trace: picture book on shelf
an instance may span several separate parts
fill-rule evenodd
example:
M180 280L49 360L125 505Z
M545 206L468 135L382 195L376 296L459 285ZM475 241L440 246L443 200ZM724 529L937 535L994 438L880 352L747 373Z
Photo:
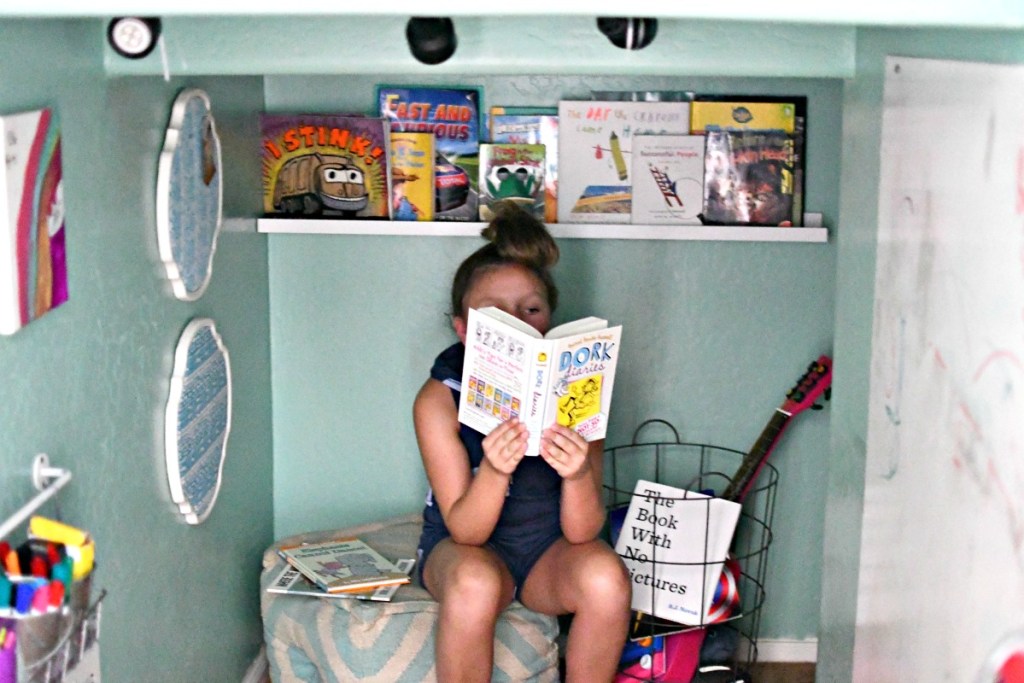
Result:
M618 363L622 328L597 317L584 318L556 326L543 335L519 319L496 308L469 310L458 418L460 422L485 434L512 417L517 417L530 430L526 455L538 455L542 431L556 422L573 429L589 441L603 438L606 433L616 368Z
M614 548L623 559L629 573L632 587L632 610L687 625L710 623L709 615L741 510L740 504L675 487L640 479L636 484Z
M479 161L479 216L482 221L490 221L494 215L492 208L496 202L504 200L515 203L542 222L545 208L544 195L545 146L540 144L510 143L481 143Z
M712 100L698 98L691 105L691 133L702 133L712 130L779 130L786 133L793 133L795 129L796 105L792 102Z
M58 116L53 109L45 109L0 116L0 145L3 149L5 162L0 168L0 334L10 335L68 300L64 190L62 174L61 133Z
M435 137L435 220L458 221L476 221L478 212L477 192L475 186L478 176L478 157L480 140L481 88L410 87L379 85L377 89L378 112L388 121L392 132L430 132Z
M357 599L375 601L391 601L401 584L393 584L379 587L373 590L357 592L343 592L329 593L324 591L308 579L298 570L286 562L278 574L274 577L267 588L267 592L280 594L326 598ZM407 558L398 560L394 563L398 570L406 574L410 573L415 563L415 559Z
M384 118L337 114L261 114L263 204L265 213L319 217L363 218L390 219L391 183L389 168L389 128Z
M636 135L633 140L632 167L633 179L631 209L631 222L635 224L684 224L699 225L703 199L705 137L701 135Z
M794 141L791 135L778 131L730 130L712 131L706 133L704 197L702 219L705 224L734 225L792 226L794 179L793 171Z
M694 103L693 128L697 132L713 127L735 129L745 128L752 129L778 128L792 135L794 143L793 158L793 226L803 226L804 210L805 144L807 120L807 97L802 95L769 95L721 94L717 95L699 95ZM729 114L712 122L710 113L717 107L729 107ZM772 125L773 118L779 126Z
M557 223L558 133L558 107L514 107L494 106L490 108L488 124L490 142L545 144L544 192L544 221L548 223Z
M346 538L279 548L279 554L286 562L299 571L315 585L324 591L330 593L358 591L365 591L383 586L409 583L408 573L402 571L393 563L382 556L374 549L358 538Z
M595 223L625 222L631 215L632 177L632 144L634 136L642 134L688 134L690 130L690 103L682 101L672 102L645 102L582 100L564 100L559 103L559 153L558 222Z
M521 106L493 105L488 109L487 126L487 133L488 141L495 142L523 142L544 144L537 139L538 131L537 124L539 117L557 117L558 107L540 106Z
M433 134L428 132L392 132L390 133L391 155L392 199L392 219L398 221L432 221L434 216L434 159L435 155Z

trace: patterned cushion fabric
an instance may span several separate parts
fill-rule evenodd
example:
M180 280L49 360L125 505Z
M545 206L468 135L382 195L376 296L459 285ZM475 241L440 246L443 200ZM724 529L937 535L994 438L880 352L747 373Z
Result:
M358 536L390 559L414 558L421 527L420 512L363 526L307 533L279 540L264 553L261 581L261 611L271 676L274 683L364 681L383 683L409 683L436 680L434 661L434 632L438 605L416 581L400 588L391 602L292 596L268 593L265 589L284 564L275 551L282 545L318 541L341 536ZM495 657L492 681L535 681L541 683L558 681L557 619L530 611L515 601L500 617L496 628Z

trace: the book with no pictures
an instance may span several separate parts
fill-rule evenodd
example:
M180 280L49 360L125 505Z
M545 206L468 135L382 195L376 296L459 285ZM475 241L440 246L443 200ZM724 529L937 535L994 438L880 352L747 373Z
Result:
M458 418L460 422L485 434L512 417L517 417L530 430L526 455L539 455L541 433L556 422L573 429L589 441L604 438L607 428L616 368L619 358L622 326L609 326L608 321L595 317L584 318L556 326L544 336L522 321L496 308L469 310Z
M634 102L628 101L564 100L559 103L559 152L558 223L622 223L631 215L632 179L632 146L634 137L643 134L688 134L690 130L690 102Z
M540 144L514 143L482 143L480 147L479 209L480 221L489 221L494 217L493 206L500 201L509 201L516 204L539 220L544 220L544 207L545 146Z
M289 595L328 598L355 599L375 601L391 601L401 584L396 584L381 586L372 590L356 592L343 592L329 593L324 591L308 579L298 570L286 562L281 566L281 570L272 580L266 589L266 592ZM409 575L415 563L415 559L408 558L399 560L394 563L399 570Z
M353 591L366 591L383 586L409 583L409 575L357 537L282 547L279 551L281 557L323 591L330 593Z
M638 135L633 138L633 183L631 207L631 222L635 224L700 224L703 196L705 139L703 135Z
M741 510L740 504L675 487L644 480L638 480L614 547L629 571L632 588L632 610L683 624L694 625L709 623L708 616Z
M354 115L312 114L261 114L263 198L263 209L268 214L304 215L310 217L371 218L390 219L391 189L389 166L389 132L385 119Z

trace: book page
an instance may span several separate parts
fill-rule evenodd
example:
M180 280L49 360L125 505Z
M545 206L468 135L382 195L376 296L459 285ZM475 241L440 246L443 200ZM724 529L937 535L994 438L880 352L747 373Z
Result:
M534 328L527 323L512 315L498 308L489 306L479 309L479 314L485 315L497 321L509 326L522 333L539 339L543 336Z
M465 354L458 418L460 422L484 434L488 434L501 423L513 417L522 417L525 422L524 409L527 399L527 382L534 356L538 333L523 322L497 309L470 310L467 319ZM510 324L509 317L519 325Z
M543 337L547 339L557 339L605 328L609 325L606 320L594 316L590 316L561 324L550 329Z

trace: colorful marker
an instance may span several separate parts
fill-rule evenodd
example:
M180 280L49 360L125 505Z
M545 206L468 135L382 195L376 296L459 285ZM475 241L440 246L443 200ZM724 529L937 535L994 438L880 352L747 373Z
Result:
M50 587L48 583L43 583L36 586L34 593L32 594L31 607L31 613L37 615L46 613L50 606Z
M20 576L21 572L17 550L9 549L4 558L5 568L9 576Z
M9 609L12 603L11 602L13 586L12 583L6 574L0 573L0 609ZM0 638L0 643L2 643L2 638Z
M59 580L53 580L50 584L49 598L50 606L53 608L59 608L65 600L66 595L65 584Z
M33 598L35 591L35 586L28 582L16 583L15 611L19 614L27 614L31 611Z

